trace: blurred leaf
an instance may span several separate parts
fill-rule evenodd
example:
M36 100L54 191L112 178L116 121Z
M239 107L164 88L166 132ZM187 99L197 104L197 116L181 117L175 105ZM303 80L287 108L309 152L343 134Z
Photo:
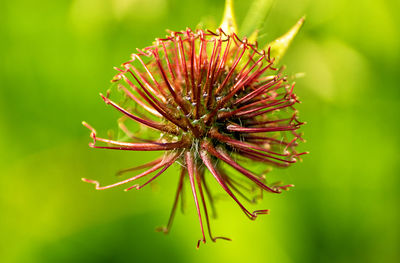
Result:
M264 22L265 19L269 13L274 2L274 0L254 0L242 24L240 32L242 36L248 36L254 34L255 31L259 30L262 26Z

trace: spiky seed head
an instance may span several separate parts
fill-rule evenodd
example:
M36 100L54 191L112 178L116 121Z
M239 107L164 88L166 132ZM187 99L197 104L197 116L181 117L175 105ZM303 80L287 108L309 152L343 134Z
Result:
M255 42L240 38L232 31L235 26L233 19L229 27L219 28L216 32L188 29L184 31L172 32L164 38L157 39L153 44L132 54L130 60L115 68L118 72L112 81L125 96L125 103L120 103L112 100L109 93L101 96L105 103L120 111L123 117L119 120L119 126L129 140L123 141L97 137L96 130L86 123L82 123L91 130L93 142L88 145L93 148L140 151L161 151L160 157L146 164L120 171L119 174L144 169L148 169L135 176L107 186L100 186L99 182L87 179L82 180L96 185L96 189L101 190L127 184L154 173L156 174L143 184L133 184L124 190L140 189L154 180L176 162L181 168L176 196L168 225L160 230L167 233L170 229L179 198L182 194L185 178L188 179L201 226L202 236L198 243L206 241L203 224L206 223L209 235L212 241L219 239L230 239L223 237L213 237L211 230L205 196L209 199L213 208L213 197L206 181L213 178L228 195L235 201L246 216L253 220L260 214L266 214L268 210L249 211L239 198L254 202L263 195L258 194L252 198L247 196L246 191L252 193L254 188L273 193L280 193L292 186L275 183L267 183L265 173L257 173L245 167L249 161L264 164L268 167L287 167L296 162L305 152L297 152L296 147L302 135L297 131L303 123L298 120L295 105L300 102L294 92L294 83L290 83L281 70L276 68L274 59L271 55L271 48L259 50ZM130 130L126 124L129 119L153 130L153 136L142 136ZM238 172L235 176L227 170L232 168Z

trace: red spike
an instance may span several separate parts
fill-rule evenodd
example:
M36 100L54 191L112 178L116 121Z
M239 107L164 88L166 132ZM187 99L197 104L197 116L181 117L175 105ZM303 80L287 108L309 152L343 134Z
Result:
M202 235L202 239L198 241L197 248L199 247L201 240L203 243L207 243L206 242L204 231L201 214L195 185L194 172L194 161L191 152L187 151L186 153L185 151L185 159L191 187L195 203L198 216L200 224Z
M280 154L269 150L259 146L250 144L243 141L236 140L225 135L218 133L218 131L214 130L213 129L210 133L210 136L221 141L226 143L234 147L247 149L251 148L252 149L269 153L276 155L285 157L289 155L286 154Z
M174 89L169 81L161 63L158 53L157 48L153 51L156 61L157 65L166 84L168 89L172 96L175 102L182 110L185 115L187 115L189 112L186 106L183 102L182 98L175 93Z
M124 86L120 84L118 87L123 90L125 94L141 106L148 112L156 116L157 117L162 117L162 116L158 111L144 103L144 102L137 97Z
M169 143L161 143L157 142L149 143L133 143L116 141L107 139L101 138L96 137L96 132L91 126L84 122L82 124L92 131L90 136L93 138L93 142L89 144L90 147L95 148L113 149L120 150L146 151L172 150L180 148L184 148L189 145L187 142L181 141ZM111 144L121 146L119 147L111 147L95 146L95 142L99 141Z
M190 84L188 76L187 66L186 62L185 53L183 49L183 44L182 39L179 35L177 38L178 42L178 52L180 60L180 63L183 67L183 74L185 79L186 87L186 95L189 95L189 90Z
M221 46L222 42L221 38L215 41L217 41L218 42L216 50L217 57L214 56L215 59L211 58L211 75L209 76L210 80L208 83L207 95L205 99L206 99L206 102L205 103L207 108L210 108L212 103L214 100L213 92L215 81L216 80L215 75L217 67L217 63L218 63L221 51Z
M198 95L196 87L195 78L195 64L196 66L195 59L195 41L193 37L190 37L190 68L191 84L191 97L193 102L196 102L197 100Z
M274 111L285 108L290 107L296 103L294 102L293 102L280 106L276 107L263 111L259 111L247 114L242 116L242 118L246 119L253 118L260 115L266 114L266 113Z
M228 131L238 132L247 133L258 133L271 132L284 131L295 130L299 128L299 127L290 126L286 126L268 127L253 127L251 128L243 127L236 125L229 125L226 127Z
M271 103L266 104L246 110L245 111L246 106L243 107L239 109L238 110L234 115L239 117L248 115L251 113L258 112L267 108L270 108L274 106L280 105L288 101L282 100L278 100ZM275 109L274 107L273 109Z
M203 161L203 162L214 177L221 186L231 197L240 207L243 211L249 218L250 219L254 220L257 216L257 215L250 212L246 209L231 191L226 184L224 180L217 170L215 169L207 152L203 150L200 151L200 156Z
M128 117L136 121L154 129L169 133L171 133L171 130L166 126L162 124L158 123L148 120L140 118L127 111L127 110L123 108L100 93L100 95L107 105L108 104L109 104Z
M173 205L171 211L168 221L167 226L165 227L159 228L155 230L160 231L161 231L165 233L165 234L169 233L170 229L171 229L175 214L178 203L179 197L181 194L183 186L183 181L186 171L186 169L182 167L180 176L176 193Z
M231 68L228 74L222 83L221 86L216 89L215 94L218 95L223 89L231 77L238 64L245 52L247 47L243 44L239 47L238 52L239 55L239 50L243 50L242 51L239 56L234 59L236 59Z
M254 98L264 92L268 89L276 85L277 86L279 86L282 81L282 79L278 79L280 80L273 80L264 85L263 85L245 96L235 101L234 104L235 105L242 103L244 104L250 100Z
M171 63L169 59L167 50L164 42L161 42L163 47L164 55L165 59L167 63L168 69L173 82L174 84L176 81L176 79L172 69ZM177 89L177 92L181 91Z
M149 180L143 184L141 185L139 185L137 184L125 189L124 190L124 191L128 191L134 188L137 188L135 189L139 190L154 180L159 176L165 172L176 160L179 156L179 154L176 155L176 156L169 161L165 163L163 168L154 176Z
M254 161L266 163L277 166L278 167L284 168L289 166L289 163L281 163L264 158L263 157L258 155L251 151L247 151L247 150L242 149L237 152L242 156Z
M143 169L144 168L152 167L153 166L161 162L163 158L159 158L152 161L139 166L132 167L127 169L121 170L116 173L116 175L121 175L125 173L134 171Z
M224 97L217 105L212 112L208 114L206 120L206 124L209 125L211 120L212 120L218 111L219 110L226 105L227 102L231 100L234 95L242 88L245 82L247 82L247 80L253 78L253 76L259 73L253 73L252 75L246 78L247 79L242 78L236 82L236 83L230 92L226 95ZM263 69L264 70L268 69L271 64L268 65L268 66Z
M161 98L165 103L167 94L165 93L163 89L162 90L158 90L153 87L150 83L148 79L135 67L129 62L122 65L126 68L126 72L130 72L131 76L132 74L132 69L134 72L144 84L145 85L147 90L151 91L152 93L153 94L160 98Z
M163 166L168 162L177 156L178 155L173 156L169 155L171 156L168 156L161 162L154 166L148 170L140 174L128 179L109 185L101 187L99 182L97 181L84 178L82 178L82 181L89 183L95 184L96 188L96 190L103 190L115 187L121 185L125 184L143 177L157 170Z
M204 197L203 190L201 175L199 173L198 168L199 167L195 166L195 175L197 183L197 187L198 187L202 203L207 225L208 231L208 233L210 237L213 242L216 242L217 239L221 239L231 241L231 239L226 237L214 237L212 234L209 218L208 213L206 202Z
M209 85L211 85L210 83L211 79L211 75L212 65L214 58L216 50L217 44L216 45L217 40L215 39L213 39L210 41L214 43L213 48L210 59L209 59L208 63L206 79L205 83L203 87L202 92L207 94L208 97L208 95L211 95L207 93ZM207 99L207 97L205 98Z
M151 105L161 114L168 120L175 124L176 125L180 128L185 131L187 131L187 127L186 127L181 123L175 117L170 114L165 105L161 104L143 85L137 78L136 76L132 71L128 70L139 84L143 90L151 99Z
M227 39L228 39L227 42L223 56L218 67L218 69L216 75L216 79L218 79L222 70L223 70L226 64L227 58L230 51L231 39L232 38L228 36Z
M278 191L267 186L260 181L258 177L254 175L250 172L238 164L227 154L223 151L221 149L217 149L213 148L210 144L203 144L203 148L205 149L211 154L217 158L220 159L231 166L244 175L254 182L259 186L265 190L271 192L276 193L280 193L280 191Z
M132 54L132 58L135 59L135 58L140 61L140 62L146 71L150 78L156 86L159 92L165 96L163 97L166 97L162 87L161 86L156 80L152 73L151 72L143 61L138 54Z

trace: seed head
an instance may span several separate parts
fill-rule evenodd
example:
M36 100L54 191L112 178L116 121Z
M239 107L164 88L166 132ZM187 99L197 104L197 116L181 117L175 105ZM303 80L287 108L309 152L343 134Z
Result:
M82 123L91 130L93 142L88 145L93 148L138 151L161 151L159 158L143 165L120 171L119 175L141 169L148 169L137 175L108 186L100 186L99 182L87 179L83 181L95 184L97 191L131 183L154 172L156 174L143 184L130 185L125 191L141 188L153 181L175 163L181 165L178 186L169 222L161 231L167 233L170 229L178 202L187 178L193 196L203 237L198 241L197 246L206 241L203 223L206 223L209 236L212 241L219 239L231 240L225 237L214 237L211 232L208 208L206 204L206 195L213 209L214 200L206 180L215 180L220 186L237 204L247 217L253 220L260 214L267 214L268 210L249 211L238 198L253 202L265 191L271 193L279 193L294 185L268 184L264 173L256 173L245 167L250 161L278 167L287 167L296 162L305 152L298 153L295 149L301 136L297 131L303 123L298 120L295 105L299 102L294 92L294 83L290 83L281 70L276 68L270 49L259 49L256 43L251 43L245 38L241 39L233 32L226 33L220 27L216 32L188 29L184 31L172 32L164 38L157 39L153 44L132 54L131 59L115 70L119 72L112 80L124 94L128 102L123 105L112 100L109 94L101 96L105 103L110 105L124 115L119 122L121 130L129 137L129 141L120 141L98 137L95 130L86 123ZM132 120L155 131L151 138L140 136L132 132L124 122ZM255 188L261 191L255 198L247 197ZM228 172L232 167L237 173Z

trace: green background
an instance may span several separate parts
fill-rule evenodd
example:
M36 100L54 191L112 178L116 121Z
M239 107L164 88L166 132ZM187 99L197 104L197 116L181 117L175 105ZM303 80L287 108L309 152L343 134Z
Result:
M187 196L187 212L183 215L178 213L170 235L155 233L154 228L167 222L177 183L177 168L161 176L156 185L137 191L123 192L121 188L95 192L92 185L81 182L80 177L98 179L105 183L117 181L113 174L118 170L144 162L155 155L150 153L93 150L88 147L89 131L80 124L84 119L101 131L116 127L117 112L106 106L97 94L110 88L110 80L115 73L112 68L127 60L136 47L144 47L165 34L165 29L179 30L195 26L201 21L219 23L224 5L223 1L146 0L110 0L40 1L8 0L0 2L0 150L0 262L300 262L400 262L399 196L399 90L400 44L399 1L369 0L358 1L332 0L276 1L262 28L260 42L264 44L283 33L305 14L308 20L283 60L289 74L305 71L305 77L297 80L296 90L303 103L299 107L301 120L308 121L303 128L307 142L301 148L311 152L303 161L286 170L273 170L275 176L297 187L281 195L267 195L259 205L249 207L270 209L271 213L254 221L248 220L233 202L224 197L216 204L220 215L213 223L215 233L231 237L233 242L210 242L196 250L195 245L200 233L192 200ZM235 6L238 24L244 22L250 2L237 0Z

